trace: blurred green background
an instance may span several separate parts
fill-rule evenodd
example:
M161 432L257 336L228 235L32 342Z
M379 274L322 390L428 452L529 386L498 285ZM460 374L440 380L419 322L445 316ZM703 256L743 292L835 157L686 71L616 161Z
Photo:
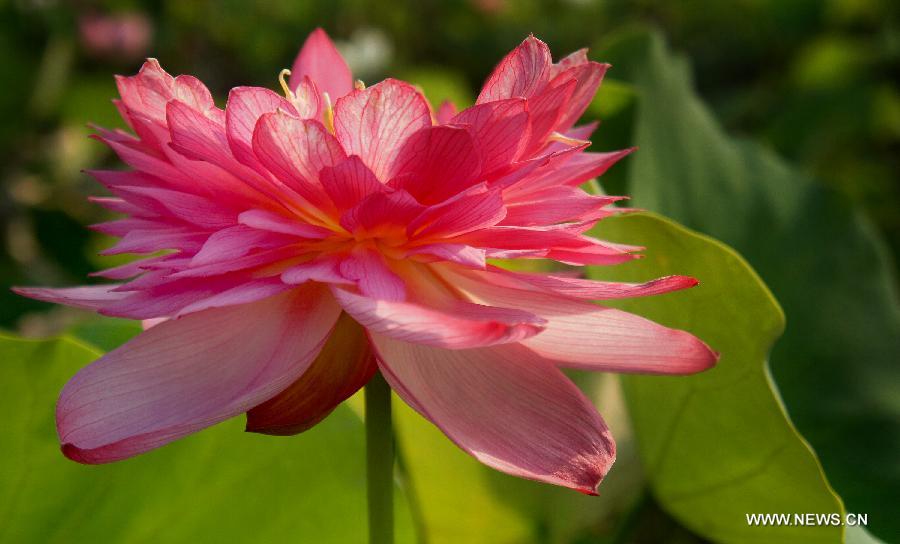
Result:
M88 123L122 127L110 99L116 95L112 74L134 74L146 56L155 56L170 73L194 73L212 89L221 106L230 86L251 83L277 89L277 72L290 65L304 37L317 25L329 31L358 77L372 83L390 74L420 84L433 103L448 98L467 106L495 63L530 32L549 43L556 57L585 46L614 66L586 117L604 121L593 141L595 151L637 145L642 149L601 179L607 192L633 194L635 205L660 212L735 247L758 272L784 307L788 328L772 353L772 374L795 425L816 452L829 482L850 512L871 512L870 531L887 542L900 542L895 510L900 501L900 396L896 361L900 360L896 269L900 235L900 4L887 0L606 1L602 0L393 0L389 2L209 1L183 2L0 0L0 232L0 329L36 338L67 331L106 350L133 334L134 326L16 297L5 285L79 285L91 271L115 264L95 254L111 241L83 227L107 217L85 198L103 191L80 170L119 164L105 147L88 139ZM687 515L665 499L665 482L639 466L623 405L627 404L637 433L659 433L641 427L640 399L655 407L652 382L625 381L625 402L594 382L622 449L606 499L589 504L483 473L426 440L407 444L411 473L441 470L422 460L438 457L472 476L478 489L448 490L448 496L429 497L427 488L408 486L411 513L401 508L403 531L434 542L745 542L753 535L721 533L694 506ZM123 516L112 541L190 540L214 524L188 522L173 533L132 518L177 513L157 494ZM152 454L125 472L104 474L124 486L100 499L110 520L121 517L112 505L128 494L127 474L143 473L142 486L159 474L192 471L172 460L177 453ZM762 306L723 309L717 320L751 316L750 322L773 323L755 339L722 337L722 344L758 348L763 354L746 362L758 372L778 326L777 310ZM360 432L358 417L344 409L325 428L297 439L288 454L320 459L314 441L350 440L341 433ZM65 377L91 357L71 345L53 346L53 361L65 368L31 393L49 406ZM763 290L733 258L706 247L692 249L702 261L744 278L743 296ZM362 507L358 481L352 470L316 508ZM233 469L243 457L237 453L220 462L232 488L204 489L204 498L238 492L254 478ZM448 512L464 506L468 516L484 513L489 530L466 518L482 537L443 527ZM221 432L194 439L179 451L207 451L228 440ZM764 396L779 418L779 392L762 383L747 407L766 412L752 401ZM282 511L266 520L267 540L276 539L291 516ZM781 480L771 494L782 498L792 485L826 501L834 496ZM254 533L218 524L219 537L252 542ZM778 533L762 539L768 542L830 541L808 532L803 539ZM30 533L34 541L67 541L63 529ZM696 449L717 452L716 437L694 433ZM78 532L94 539L112 527L101 520ZM0 494L0 526L18 499ZM81 472L66 485L104 486ZM317 541L352 541L361 534L351 531ZM9 377L4 396L25 404ZM286 466L299 486L311 475ZM743 299L713 285L712 297ZM771 434L791 434L785 422L775 422ZM433 432L414 419L415 437ZM230 511L241 506L212 503L211 508ZM676 314L669 322L694 330ZM744 520L722 521L746 531ZM670 273L691 273L688 263ZM669 227L634 225L655 232ZM68 525L84 518L70 513Z

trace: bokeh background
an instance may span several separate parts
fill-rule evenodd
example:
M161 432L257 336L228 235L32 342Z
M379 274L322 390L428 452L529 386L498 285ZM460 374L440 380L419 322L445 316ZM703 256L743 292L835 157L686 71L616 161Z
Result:
M70 331L107 349L134 332L126 324L99 323L80 312L15 297L4 286L83 284L89 271L114 265L113 258L96 256L111 241L83 227L106 219L105 212L85 200L103 190L80 170L119 164L104 146L89 139L89 123L122 128L110 99L116 95L112 74L134 74L146 56L156 57L170 73L194 73L210 87L221 105L232 85L252 84L276 88L279 69L290 65L303 38L317 25L327 29L359 78L371 83L390 75L420 84L433 103L448 98L463 106L470 103L495 63L530 32L549 43L556 56L589 45L592 58L614 62L603 89L586 116L604 120L593 142L596 150L642 145L636 159L618 166L601 181L607 192L635 194L635 204L659 212L734 246L757 270L786 310L788 329L772 355L772 373L795 424L819 456L830 482L850 510L872 512L872 533L891 543L898 535L896 514L900 451L896 269L900 241L900 4L887 0L783 0L695 1L545 0L237 1L118 1L0 0L0 286L0 329L34 338ZM555 532L543 525L512 542L666 542L739 541L690 527L639 485L621 499L636 509L603 503L610 516L581 516L576 530Z

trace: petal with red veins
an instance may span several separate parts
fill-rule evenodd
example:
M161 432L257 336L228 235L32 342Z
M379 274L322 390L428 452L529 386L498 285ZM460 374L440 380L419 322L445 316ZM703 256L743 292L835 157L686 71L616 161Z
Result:
M340 276L355 283L362 294L380 301L403 301L406 297L406 287L404 281L387 265L383 256L375 251L358 248L340 262L339 268Z
M576 187L558 186L543 189L528 193L506 193L504 197L507 213L503 221L504 225L548 225L568 221L576 221L595 220L614 214L617 209L608 207L613 203L623 199L623 197L591 195Z
M529 142L523 150L524 155L529 156L540 150L548 141L549 136L555 131L559 122L567 108L571 97L576 87L576 82L573 78L557 83L552 83L541 92L528 100L528 106L531 125Z
M506 168L517 158L529 139L530 131L529 114L525 99L506 99L472 106L461 112L452 119L453 123L468 126L481 156L483 172L487 175Z
M342 402L351 396L370 380L377 368L368 340L362 328L346 314L342 314L320 354L300 378L275 397L251 409L247 414L246 431L274 435L293 435L307 430L322 420Z
M657 295L693 287L700 284L695 278L677 275L664 277L641 283L628 283L599 281L559 275L514 272L491 266L490 271L485 273L486 282L513 288L527 290L540 290L578 299L596 300L626 298Z
M341 258L334 256L320 256L306 262L290 267L281 274L281 280L286 283L294 285L304 283L310 281L315 281L332 284L353 284L353 282L343 277L340 271L340 266Z
M448 238L495 225L504 219L506 213L501 192L495 189L489 189L482 183L439 204L427 208L407 226L407 231L411 239L432 238Z
M543 321L528 312L468 303L461 300L441 304L441 308L432 307L425 303L387 301L356 294L338 287L332 287L333 293L344 309L369 331L405 341L425 344L450 349L461 349L517 342L537 334L542 330Z
M577 84L570 98L561 118L557 122L555 131L563 132L568 131L581 116L590 104L598 90L604 76L610 65L594 62L586 62L566 69L556 77L561 79L572 78L576 80Z
M189 266L194 267L225 261L244 256L257 249L268 249L283 246L295 241L292 237L259 230L243 225L236 226L222 229L215 232L210 236L198 252L191 258Z
M397 155L395 163L399 165L396 171L397 176L403 179L401 186L412 194L422 203L433 204L443 201L467 189L481 180L481 161L473 139L468 130L464 128L451 126L434 126L422 130L412 135L403 146Z
M585 152L579 153L563 152L565 160L548 166L552 167L538 168L507 187L507 194L513 194L523 192L529 193L537 190L565 185L575 187L606 172L609 168L621 159L633 152L636 148L631 148L619 151L598 153Z
M526 310L547 319L546 328L541 334L523 341L524 345L543 357L557 361L560 366L600 371L660 374L691 374L713 367L719 356L699 339L687 332L668 328L641 317L619 310L561 296L509 288L487 282L485 273L454 270L444 267L440 270L447 279L478 302Z
M386 192L379 192L371 194L363 199L359 203L342 214L340 224L351 233L358 232L367 232L372 233L403 229L427 208L422 205L411 195L403 189Z
M528 98L541 91L548 81L551 67L552 58L547 45L533 36L530 36L506 56L501 61L489 77L481 91L476 102L477 104L509 98Z
M333 166L344 160L346 156L340 144L325 128L322 124L314 120L302 120L281 111L262 115L257 123L253 137L253 150L260 162L277 177L313 205L321 209L331 203L318 180L318 174L323 168Z
M413 256L418 257L417 261L424 262L447 261L457 263L470 268L484 269L486 265L486 254L485 250L462 244L434 243L409 248L406 253L406 257Z
M136 195L146 198L155 200L165 212L164 214L185 222L191 223L203 228L222 228L234 224L237 216L229 207L205 197L179 191L157 187L118 187L120 194Z
M252 139L254 130L259 119L264 114L274 112L279 109L291 114L297 113L294 106L285 98L266 88L252 87L236 87L229 92L226 108L226 132L229 146L235 158L242 163L261 171L261 166L252 148Z
M209 310L158 324L80 371L63 389L57 407L57 426L64 455L83 463L105 463L130 457L153 449L244 412L280 393L303 374L321 350L340 313L340 309L324 289L312 287L240 306Z
M615 445L609 430L597 411L573 383L548 361L519 345L511 345L456 351L403 342L381 335L372 335L380 370L392 388L406 402L438 427L459 447L486 465L515 476L571 488L587 494L593 494L615 460Z
M333 101L351 92L353 85L352 74L346 62L324 30L318 27L307 38L293 64L289 83L289 87L294 91L306 76L313 80L321 91L328 93Z
M446 124L450 122L453 117L457 114L457 109L454 103L449 100L444 100L440 105L435 115L435 119L438 124Z
M432 124L430 108L421 93L409 84L393 79L387 79L363 90L354 91L337 101L334 108L334 119L335 133L348 155L358 155L380 181L385 182L395 177L399 166L396 157L402 145L411 135Z
M325 190L338 210L342 212L354 206L366 197L372 194L383 191L385 187L380 183L376 177L357 155L352 155L345 160L332 167L326 167L320 173L320 179Z
M238 223L258 230L289 235L307 239L324 239L331 235L332 231L323 227L306 223L296 218L287 216L267 210L253 209L241 213L238 217Z
M299 117L303 119L320 119L323 107L323 100L318 87L314 81L309 77L305 76L294 90L293 102Z

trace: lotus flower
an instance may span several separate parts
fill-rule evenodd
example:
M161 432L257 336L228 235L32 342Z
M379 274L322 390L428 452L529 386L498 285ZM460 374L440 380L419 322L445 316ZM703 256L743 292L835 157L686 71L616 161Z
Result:
M640 284L588 281L572 275L513 272L492 264L498 260L548 259L569 265L612 265L635 259L638 248L598 240L584 234L599 220L616 212L614 197L590 195L578 187L630 152L587 153L592 125L572 128L594 95L608 66L589 61L582 50L553 63L547 45L531 36L506 56L491 74L474 105L457 113L449 103L434 112L417 87L391 78L367 88L352 79L350 70L324 32L317 29L305 42L281 95L265 88L238 87L231 90L224 110L217 108L207 88L192 76L171 77L152 59L134 77L119 77L117 108L134 133L99 129L96 138L111 147L131 169L89 172L115 195L95 202L126 217L94 227L121 240L104 254L138 253L150 256L95 274L119 283L58 289L19 288L24 296L95 310L104 315L161 322L77 373L62 391L56 411L63 454L81 463L105 463L136 455L245 412L249 432L290 435L312 427L380 371L397 395L483 464L514 475L593 493L615 459L615 443L600 414L559 368L681 375L710 368L718 356L696 337L590 301L651 295L694 286L694 279L675 275Z

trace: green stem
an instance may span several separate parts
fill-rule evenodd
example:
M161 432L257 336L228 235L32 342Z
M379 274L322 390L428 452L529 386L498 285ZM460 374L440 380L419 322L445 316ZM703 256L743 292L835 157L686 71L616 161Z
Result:
M368 514L370 544L393 544L393 470L394 458L391 413L391 390L380 373L376 373L365 387L365 406Z

